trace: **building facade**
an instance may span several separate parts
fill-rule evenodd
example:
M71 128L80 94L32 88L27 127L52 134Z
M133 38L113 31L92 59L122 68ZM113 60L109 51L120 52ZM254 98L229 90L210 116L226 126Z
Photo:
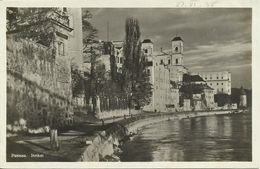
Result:
M123 60L124 60L123 51L123 41L114 41L112 42L114 46L114 52L115 58L117 69L118 72L122 72Z
M182 55L176 53L176 56L172 56L172 52L168 53L161 51L155 54L153 51L154 47L153 46L153 42L149 39L145 39L142 43L142 50L146 57L148 64L147 70L150 75L150 82L153 86L152 100L150 104L144 107L144 110L150 111L165 112L174 111L178 110L179 106L179 89L171 84L171 80L179 79L177 80L182 82L182 76L178 71L176 74L176 71L172 72L171 70L179 69L176 67L182 67ZM173 63L173 59L179 59L177 66L175 60Z
M219 72L192 72L192 74L195 74L201 76L206 82L208 86L214 89L214 94L221 93L222 93L226 94L231 95L231 73L227 71L221 71Z

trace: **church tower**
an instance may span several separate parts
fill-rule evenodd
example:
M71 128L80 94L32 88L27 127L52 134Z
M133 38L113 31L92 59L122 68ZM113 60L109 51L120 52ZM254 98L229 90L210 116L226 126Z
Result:
M247 107L247 96L245 91L243 87L241 87L240 90L240 101L239 106L242 107Z
M145 55L148 56L152 55L153 53L153 42L149 39L145 39L144 41L143 39L142 45L142 49Z
M172 41L172 65L181 65L182 67L183 63L183 39L182 41L181 37L177 37L177 36L173 38Z

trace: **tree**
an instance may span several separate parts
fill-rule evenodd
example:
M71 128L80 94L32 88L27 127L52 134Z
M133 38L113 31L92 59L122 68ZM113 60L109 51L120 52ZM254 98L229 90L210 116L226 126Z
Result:
M75 69L74 70L71 66L71 73L72 83L71 81L72 85L72 93L73 97L76 97L84 93L85 88L84 84L86 83L84 78L82 74L79 70Z
M68 26L69 24L69 18L67 14L62 10L64 9L56 8L7 8L7 34L11 34L15 35L15 38L20 38L29 39L46 46L48 47L52 44L55 37L55 33L59 28L54 24L59 23L60 23L64 24Z
M85 72L87 79L85 83L85 98L89 101L91 100L93 106L92 113L95 113L96 107L97 96L101 93L102 86L104 85L105 78L105 74L106 74L104 66L100 63L100 58L102 54L102 49L103 47L101 43L97 40L96 39L98 31L92 25L89 21L92 17L91 13L87 10L83 9L82 19L83 25L83 52L85 56L89 58L90 67L90 71L89 72Z
M84 44L83 51L86 52L90 52L89 49L90 49L89 47L93 44L97 43L97 39L96 41L98 30L95 28L93 26L90 22L91 17L92 19L92 14L86 9L82 9L82 23L83 39L83 46Z
M147 65L146 62L145 56L142 52L141 54L141 58L139 59L137 59L137 64L136 62L137 68L136 84L135 86L132 98L135 105L136 109L139 109L144 106L150 103L151 102L152 90L152 85L149 80L150 79L150 75L148 72L146 65Z
M125 34L124 49L124 56L125 58L122 69L123 81L123 85L129 101L129 106L128 104L129 110L130 110L132 106L132 101L134 101L134 105L138 108L147 104L150 102L151 92L151 86L149 83L149 79L146 73L145 58L141 50L141 45L140 36L141 36L139 24L138 20L134 18L128 18L126 21L125 27L125 31L126 35Z
M218 106L221 107L227 104L230 104L231 96L227 94L223 93L218 93L214 95L214 101L217 102Z

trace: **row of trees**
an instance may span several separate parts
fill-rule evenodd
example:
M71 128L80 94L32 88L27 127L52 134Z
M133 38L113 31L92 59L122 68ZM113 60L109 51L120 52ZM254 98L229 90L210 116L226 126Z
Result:
M147 73L146 69L145 57L141 49L141 45L140 36L141 36L139 24L137 20L133 18L129 18L126 20L125 31L126 34L123 48L124 57L125 59L123 64L122 73L117 72L115 57L111 51L109 51L110 57L110 72L106 72L104 65L100 62L102 55L102 51L105 46L100 44L100 42L96 40L98 31L92 26L89 20L92 16L88 10L83 9L82 22L83 20L83 44L84 46L83 51L86 56L89 57L90 63L90 72L85 72L84 76L76 70L72 70L73 88L73 92L75 97L80 94L84 93L87 103L91 100L94 108L92 112L95 113L95 109L98 95L100 99L107 98L123 100L123 102L128 99L128 108L134 107L139 109L150 102L152 91L152 87L149 81L149 76ZM111 45L108 41L106 45Z

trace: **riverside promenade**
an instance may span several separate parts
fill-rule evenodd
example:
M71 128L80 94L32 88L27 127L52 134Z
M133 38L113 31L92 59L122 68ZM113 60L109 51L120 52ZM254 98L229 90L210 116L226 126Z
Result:
M7 139L7 145L9 152L7 152L7 160L10 161L119 161L116 154L120 151L120 146L137 132L141 131L142 127L150 124L168 120L179 120L185 118L204 116L227 114L242 113L245 111L231 110L219 110L217 111L186 112L168 113L161 113L145 112L141 114L109 119L104 119L104 125L100 120L93 123L85 122L73 127L69 130L60 133L59 138L60 148L57 152L50 149L50 140L49 135L30 135L11 137ZM22 158L15 158L16 154L21 155L26 156Z

